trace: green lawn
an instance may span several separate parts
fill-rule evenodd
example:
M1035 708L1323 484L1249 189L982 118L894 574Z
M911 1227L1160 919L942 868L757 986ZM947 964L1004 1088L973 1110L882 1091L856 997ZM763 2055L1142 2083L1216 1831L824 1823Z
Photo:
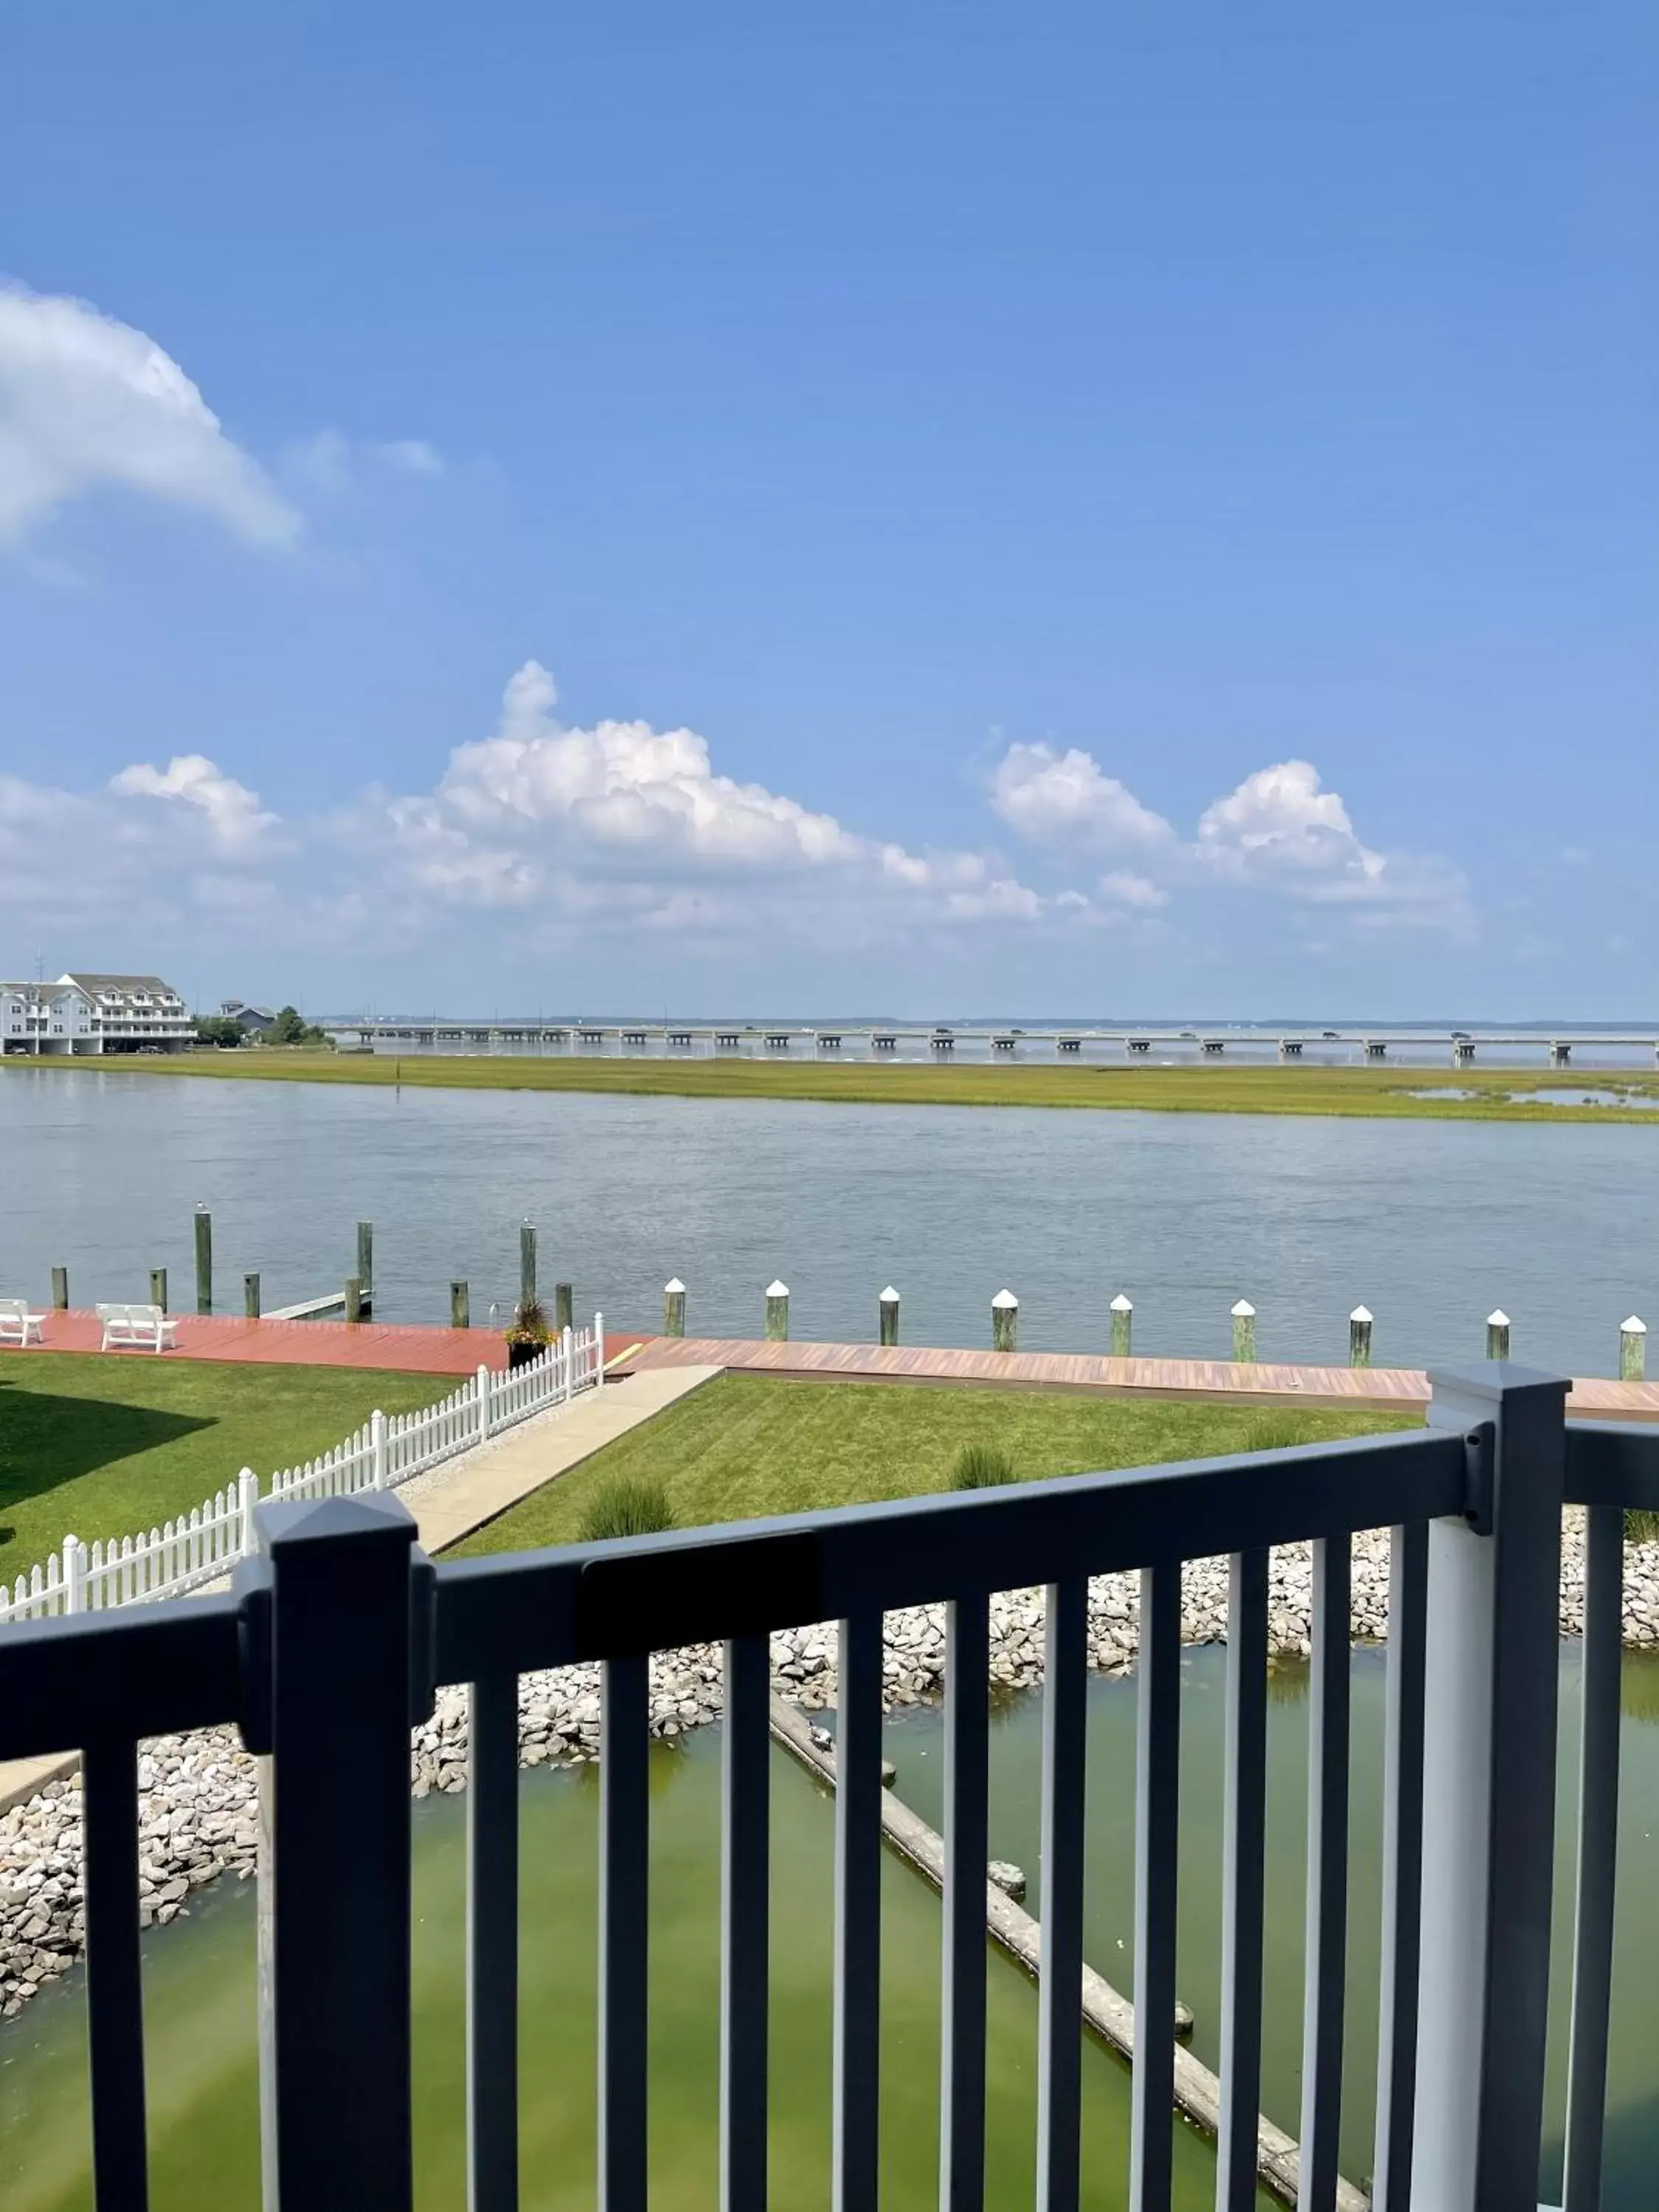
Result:
M1001 1445L1026 1480L1419 1426L1421 1416L1322 1412L999 1389L786 1381L728 1375L718 1377L478 1531L449 1557L572 1541L586 1501L613 1475L658 1478L668 1487L680 1525L704 1524L902 1497L947 1488L957 1449L969 1441Z
M220 1079L343 1083L365 1086L586 1092L872 1103L973 1105L1559 1122L1621 1121L1659 1127L1659 1073L1358 1066L1226 1062L1177 1066L963 1065L796 1060L575 1058L425 1054L410 1057L267 1048L117 1060L0 1058L0 1077L34 1068L95 1073L101 1081L190 1076ZM1557 1104L1533 1095L1577 1087L1613 1092L1621 1103L1598 1106Z
M133 1534L194 1508L249 1466L262 1476L329 1449L364 1422L377 1406L390 1414L428 1405L456 1388L457 1377L325 1367L228 1364L131 1355L83 1355L7 1352L0 1354L0 1582L44 1561L70 1531L87 1542Z

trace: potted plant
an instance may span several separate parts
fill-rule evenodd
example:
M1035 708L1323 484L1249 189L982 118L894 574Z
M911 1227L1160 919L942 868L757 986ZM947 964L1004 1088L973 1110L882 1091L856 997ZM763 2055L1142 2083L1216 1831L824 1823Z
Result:
M531 1364L545 1352L551 1341L552 1333L545 1310L538 1299L521 1300L516 1308L512 1322L506 1334L509 1369L516 1369Z

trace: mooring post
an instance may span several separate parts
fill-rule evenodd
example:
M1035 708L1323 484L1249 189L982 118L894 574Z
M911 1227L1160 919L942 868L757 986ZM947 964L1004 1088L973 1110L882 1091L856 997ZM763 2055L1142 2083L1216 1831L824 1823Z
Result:
M1639 1382L1644 1379L1645 1324L1639 1316L1632 1315L1625 1320L1620 1328L1619 1373L1620 1381Z
M167 1270L164 1267L150 1269L149 1275L150 1303L166 1313L168 1304Z
M992 1299L992 1331L993 1350L1012 1353L1018 1350L1018 1300L1010 1289L1004 1287Z
M1480 1364L1432 1375L1428 1425L1464 1439L1470 1472L1467 1511L1429 1523L1425 1668L1428 1691L1422 1714L1419 1987L1397 1999L1415 2010L1417 2041L1410 2203L1413 2212L1538 2204L1553 1904L1559 1650L1558 1624L1567 1382L1521 1368Z
M683 1338L685 1333L687 1286L676 1276L668 1281L664 1289L664 1335L672 1338Z
M245 1273L244 1281L245 1316L252 1320L258 1320L261 1313L261 1278L258 1272Z
M568 1280L555 1284L553 1326L556 1334L574 1328L574 1286Z
M1350 1316L1350 1367L1369 1369L1372 1364L1372 1344L1373 1316L1369 1309L1362 1304L1353 1310Z
M520 1302L525 1304L534 1304L537 1298L537 1230L526 1218L520 1226Z
M1110 1352L1113 1358L1127 1358L1132 1357L1133 1303L1126 1294L1120 1292L1110 1301Z
M360 1323L362 1318L363 1287L360 1278L353 1276L346 1279L344 1286L344 1320L351 1324Z
M470 1286L466 1279L453 1279L450 1285L450 1324L453 1328L464 1329L470 1328Z
M884 1346L899 1345L901 1296L895 1286L889 1285L878 1295L878 1342Z
M56 1310L67 1310L69 1304L68 1270L64 1266L54 1266L51 1270L52 1289L52 1304Z
M198 1314L210 1314L212 1310L212 1234L211 1216L205 1206L198 1206L194 1217L194 1240L197 1305Z
M789 1291L781 1279L774 1279L765 1291L764 1338L769 1341L787 1340L789 1334L788 1316Z
M359 1221L356 1225L357 1260L356 1274L362 1285L364 1303L372 1304L374 1273L374 1231L372 1221Z
M1488 1360L1506 1362L1510 1359L1511 1324L1508 1316L1501 1309L1495 1309L1486 1318L1486 1356Z
M1255 1310L1249 1301L1240 1298L1231 1310L1232 1326L1232 1358L1235 1363L1255 1364L1256 1360Z

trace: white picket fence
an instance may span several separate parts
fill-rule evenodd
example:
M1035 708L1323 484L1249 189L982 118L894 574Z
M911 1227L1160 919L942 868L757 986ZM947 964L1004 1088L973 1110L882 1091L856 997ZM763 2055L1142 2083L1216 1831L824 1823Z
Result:
M290 1501L392 1488L535 1414L562 1406L600 1382L603 1365L603 1316L596 1313L592 1328L566 1329L538 1360L505 1374L483 1367L450 1396L425 1410L388 1417L378 1409L363 1427L319 1458L273 1474L264 1487L250 1468L188 1515L142 1534L87 1545L70 1534L51 1559L17 1578L10 1589L0 1580L0 1625L96 1610L189 1592L228 1574L237 1561L256 1549L253 1511L261 1499Z

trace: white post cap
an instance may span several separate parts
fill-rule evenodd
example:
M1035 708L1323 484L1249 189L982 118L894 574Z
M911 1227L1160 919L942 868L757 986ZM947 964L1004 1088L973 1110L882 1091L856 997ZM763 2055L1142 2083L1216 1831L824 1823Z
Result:
M687 1286L676 1276L670 1279L664 1286L665 1295L684 1295Z
M1255 1318L1256 1309L1247 1300L1241 1298L1231 1309L1231 1316L1235 1318Z
M1505 1328L1510 1326L1510 1317L1500 1309L1495 1309L1487 1317L1488 1327Z
M1015 1295L1006 1287L994 1296L991 1303L994 1309L1000 1310L1017 1309L1018 1301Z
M1119 1293L1110 1302L1109 1310L1113 1312L1133 1312L1133 1303L1126 1294Z
M1632 1315L1626 1319L1620 1325L1621 1334L1640 1334L1644 1335L1647 1332L1645 1324L1639 1316Z
M878 1293L878 1304L899 1303L900 1294L895 1287L890 1285Z
M1374 1317L1370 1310L1361 1304L1352 1311L1350 1317L1352 1322L1367 1324L1373 1322Z
M764 1294L769 1298L789 1297L788 1287L780 1280L776 1279L768 1285Z

